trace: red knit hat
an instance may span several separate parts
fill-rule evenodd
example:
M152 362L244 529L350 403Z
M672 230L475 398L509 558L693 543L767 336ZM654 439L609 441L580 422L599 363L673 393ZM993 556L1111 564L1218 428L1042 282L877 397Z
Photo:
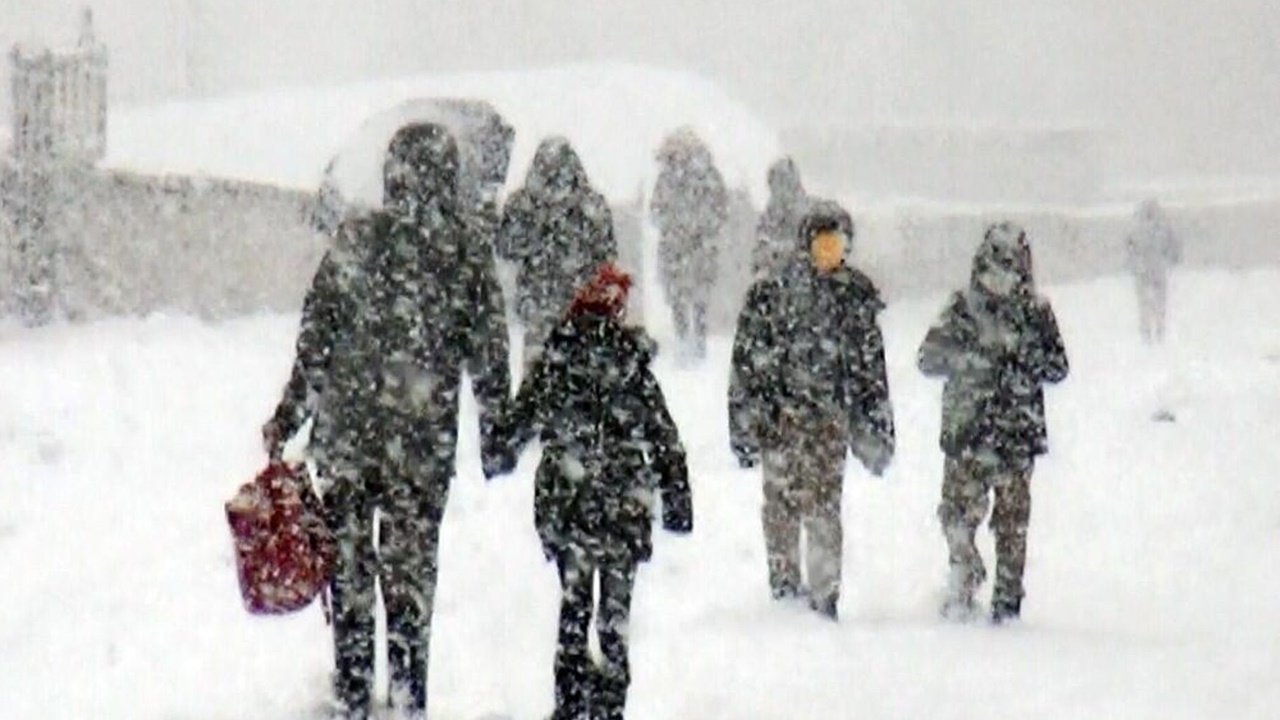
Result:
M626 309L632 280L630 275L620 269L610 261L600 266L593 278L578 290L568 310L568 316L573 317L585 314L592 314L617 318L622 316Z

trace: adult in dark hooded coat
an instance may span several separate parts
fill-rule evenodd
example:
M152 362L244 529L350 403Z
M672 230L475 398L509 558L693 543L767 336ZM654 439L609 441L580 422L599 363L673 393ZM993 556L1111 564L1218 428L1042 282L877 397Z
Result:
M516 315L525 326L524 355L526 367L536 355L548 334L562 316L574 293L602 263L616 261L618 253L611 210L605 198L592 188L580 158L565 138L556 136L543 140L536 152L523 187L511 195L504 207L496 244L498 256L516 265Z
M942 609L944 616L965 620L975 614L974 594L987 575L975 543L976 530L988 510L988 495L995 494L990 525L996 537L997 571L991 606L992 620L1001 622L1019 617L1024 590L1027 533L1030 516L1030 483L1035 457L1047 451L1043 385L1062 381L1068 373L1068 359L1050 302L1035 292L1030 247L1023 229L1009 222L990 226L974 258L969 288L954 293L919 349L918 364L923 374L946 378L942 399L941 446L946 458L939 515L949 551L950 577L949 594Z
M692 531L693 515L684 449L650 365L653 343L641 329L623 326L630 277L607 264L578 292L563 321L551 334L514 402L507 430L518 448L537 435L543 442L543 455L536 474L534 520L546 557L557 564L562 588L558 646L554 671L556 698L555 720L622 720L630 678L626 630L637 566L651 557L654 494L660 494L664 529L682 534ZM593 613L593 586L598 577L600 589L597 625L604 664L597 669L588 652L588 633Z
M756 231L756 243L752 257L752 273L758 279L772 275L790 260L795 253L799 226L807 208L808 196L802 184L796 164L789 156L778 160L769 168L767 177L770 194L766 208L759 220Z
M801 247L778 272L753 284L739 318L733 349L728 404L730 446L744 468L764 462L764 498L763 517L770 586L775 599L801 596L800 527L807 529L808 600L814 609L835 619L840 590L843 538L841 515L842 486L846 447L877 476L885 470L894 453L894 429L885 364L883 339L877 316L884 306L871 279L844 262L855 233L850 215L835 202L817 201L809 208L796 233Z
M438 124L411 124L398 131L390 143L385 164L385 207L369 216L343 223L305 298L293 372L264 435L269 452L278 456L281 444L313 418L309 451L320 471L325 512L339 549L332 589L336 701L344 718L368 718L374 670L375 584L381 583L387 619L389 661L393 700L414 717L425 716L430 629L436 581L439 532L454 467L461 377L468 372L478 403L486 474L506 470L515 461L495 448L493 423L510 397L507 332L490 246L473 238L474 226L462 218L456 200L458 149L452 137ZM375 511L381 515L379 546L374 545Z

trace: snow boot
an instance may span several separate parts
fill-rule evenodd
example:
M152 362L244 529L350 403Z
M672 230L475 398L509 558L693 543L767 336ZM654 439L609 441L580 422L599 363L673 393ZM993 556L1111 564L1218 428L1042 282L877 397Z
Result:
M992 602L991 621L993 625L1002 625L1010 622L1017 621L1020 617L1020 611L1021 599L1016 599L1012 600L1000 599Z

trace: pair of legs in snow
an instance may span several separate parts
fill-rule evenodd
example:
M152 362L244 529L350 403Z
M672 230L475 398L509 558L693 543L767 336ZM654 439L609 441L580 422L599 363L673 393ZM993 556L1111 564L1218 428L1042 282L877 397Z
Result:
M1147 276L1141 275L1135 276L1139 310L1139 326L1142 339L1146 344L1157 344L1163 342L1166 332L1166 320L1168 297L1168 279L1166 274L1154 274Z
M989 523L995 537L997 564L991 603L991 619L997 623L1019 618L1024 593L1023 578L1026 564L1027 536L1030 514L1030 483L1034 462L1031 457L1006 457L990 452L968 452L946 458L941 501L938 514L948 546L950 572L947 597L943 603L942 614L949 619L968 620L977 616L975 594L986 578L987 572L976 545L976 530L987 515L991 496L994 501Z
M715 280L716 252L702 247L684 252L673 250L664 250L661 259L664 290L667 303L671 310L681 359L700 360L706 356L707 322L708 306Z
M838 424L798 422L784 415L775 431L775 445L764 453L764 500L763 517L771 592L777 600L807 595L812 609L836 620L842 573L843 532L840 512L845 447ZM939 516L947 543L950 573L947 598L941 611L949 618L968 619L976 614L975 594L988 575L976 543L976 533L994 499L990 525L996 537L997 566L991 606L992 620L1002 622L1020 616L1030 513L1030 483L1034 462L1031 457L1006 458L990 453L968 453L946 459ZM801 527L807 536L807 592L801 580Z
M327 518L334 533L338 554L331 592L335 663L333 686L338 716L346 720L367 720L371 711L374 675L376 587L381 587L386 620L391 704L404 712L407 718L425 718L431 626L438 567L439 530L447 498L449 475L440 473L410 479L388 476L384 467L363 467L359 471L336 474L333 492L325 498Z
M845 446L840 425L834 422L798 418L784 413L772 433L772 441L763 453L764 503L762 512L771 592L774 598L780 600L806 597L813 610L837 620L842 568L843 535L841 509ZM807 589L801 575L801 532L803 528L806 542Z
M566 550L556 559L562 591L559 618L558 643L554 665L555 707L551 720L622 720L630 681L627 630L637 567L636 561L628 557L600 560L578 550ZM603 662L599 664L592 658L589 647L589 630L594 613ZM599 586L598 604L594 599L597 582Z

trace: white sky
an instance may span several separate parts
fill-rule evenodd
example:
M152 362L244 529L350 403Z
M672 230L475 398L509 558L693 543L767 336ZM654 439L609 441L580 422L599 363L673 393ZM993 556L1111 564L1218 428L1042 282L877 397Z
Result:
M1273 120L1280 112L1279 4L1261 0L1063 0L1029 3L1024 0L699 0L541 0L90 0L113 59L112 91L118 100L138 101L193 92L223 92L239 88L320 83L413 72L511 68L568 61L620 59L687 68L707 74L777 125L808 122L971 124L1090 127L1113 134L1131 166L1168 174L1280 171L1280 131ZM19 40L72 42L81 0L5 0L0 3L0 46Z

